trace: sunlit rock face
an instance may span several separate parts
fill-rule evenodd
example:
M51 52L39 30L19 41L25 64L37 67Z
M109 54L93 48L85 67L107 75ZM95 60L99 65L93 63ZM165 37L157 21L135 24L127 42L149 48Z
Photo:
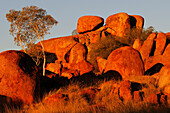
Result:
M144 65L142 60L138 51L130 47L126 46L124 47L122 47L117 49L113 51L112 52L108 57L106 65L104 72L106 72L110 70L112 70L116 71L120 73L123 79L125 79L132 75L140 76L144 74Z
M124 35L125 31L125 29L130 29L131 25L130 27L130 19L128 14L126 13L118 13L113 15L112 15L107 18L105 22L107 27L108 27L115 31L115 34L111 34L114 35L121 37Z
M102 17L96 16L83 16L79 18L77 24L77 32L79 33L83 33L98 29L98 28L102 27L104 23L104 19Z
M1 58L0 67L0 95L4 95L12 98L13 101L17 103L28 104L29 104L33 103L35 95L36 96L38 96L38 89L36 89L36 75L38 71L34 61L26 54L23 52L11 50L9 51L7 51L0 53L0 60ZM36 93L37 90L37 95Z

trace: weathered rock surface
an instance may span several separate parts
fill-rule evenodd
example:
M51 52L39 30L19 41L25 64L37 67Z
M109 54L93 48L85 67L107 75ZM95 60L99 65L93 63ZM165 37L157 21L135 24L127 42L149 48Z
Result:
M84 75L82 74L88 73L92 71L93 71L94 68L92 64L91 64L85 60L82 60L81 62L74 64L70 64L69 69L76 70L81 74L79 75Z
M139 51L141 47L141 43L140 39L137 39L134 41L133 48Z
M69 61L68 60L69 64L76 64L84 60L85 60L86 56L86 50L83 44L79 43L77 43L71 50L70 52Z
M61 74L60 73L62 67L60 63L49 63L48 65L47 63L46 70L48 70L57 74Z
M133 75L140 76L144 74L144 65L142 60L141 59L140 55L138 51L130 47L127 46L123 47L117 49L113 51L112 52L108 57L105 69L104 73L105 72L112 70L116 71L120 73L123 79L129 78L129 76Z
M131 28L135 26L137 28L142 30L142 29L144 25L144 18L142 16L138 15L130 15L131 27ZM135 19L132 19L133 18Z
M98 67L101 73L102 73L105 68L107 60L103 58L99 57L97 57L97 59Z
M170 65L170 61L169 63L170 59L170 56L169 55L167 56L162 55L158 55L156 56L152 56L146 59L144 64L145 66L145 71L146 71L155 65L159 63L163 64L164 66L169 65Z
M124 35L125 29L130 29L131 25L130 27L130 19L128 14L126 13L118 13L113 15L112 15L107 18L105 22L107 27L111 28L114 32L115 30L115 34L111 34L114 35L122 37Z
M165 86L164 91L164 93L169 94L170 94L170 85L166 85L168 86Z
M29 104L33 103L34 99L35 96L39 96L36 93L36 77L37 71L38 71L34 61L26 54L22 52L18 51L10 50L11 51L7 51L0 53L0 60L1 58L0 67L0 94L3 95L7 96L12 98L13 101L17 103L17 102L25 104ZM38 93L38 88L37 91Z
M131 89L132 89L131 86L131 82L126 80L127 81L123 81L120 83L119 94L120 98L124 100L124 101L131 100L132 100Z
M153 45L154 40L156 37L156 33L151 33L153 34L150 34L146 40L144 42L141 48L140 47L140 51L139 51L144 62L148 57L149 59L149 56L151 52Z
M170 85L170 65L166 66L165 66L160 70L159 75L159 80L158 84L159 88L162 88L166 86Z
M65 56L72 47L77 44L77 43L72 36L66 36L68 37L63 37L55 38L47 40L44 40L43 43L45 52L50 53L55 53L57 58L57 60L64 62L66 62L65 57ZM39 42L38 44L40 44Z
M163 56L167 56L170 57L170 44L168 44L164 51Z
M167 38L166 39L166 34L162 33L158 33L157 35L156 42L156 46L154 54L154 56L158 55L162 55L163 52L165 47Z
M98 16L83 16L79 18L77 24L77 32L80 33L84 33L90 31L95 30L103 26L104 22L104 19Z

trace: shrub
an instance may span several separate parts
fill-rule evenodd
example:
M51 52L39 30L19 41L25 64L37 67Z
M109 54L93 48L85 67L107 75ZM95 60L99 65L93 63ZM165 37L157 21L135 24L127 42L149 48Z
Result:
M93 63L94 68L95 68L94 72L98 72L99 71L97 61L96 59L98 55L99 56L103 58L107 59L107 58L112 51L120 47L124 46L124 44L120 42L115 40L114 36L108 35L108 36L102 39L101 39L96 43L95 43L88 45L88 50L89 50L88 52L87 59L92 65Z
M126 29L125 31L125 35L122 37L115 38L117 39L117 40L121 42L130 46L132 46L135 40L136 39L140 39L142 43L144 42L151 33L155 32L154 28L151 26L146 29L136 28L135 27L130 29Z

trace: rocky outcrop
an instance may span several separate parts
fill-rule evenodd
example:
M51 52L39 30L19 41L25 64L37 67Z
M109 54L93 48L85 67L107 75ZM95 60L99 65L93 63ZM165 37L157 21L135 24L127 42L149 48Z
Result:
M166 39L166 34L162 33L158 33L156 39L156 46L154 54L154 56L158 55L162 55L163 52L165 47L167 38Z
M162 68L159 73L158 76L159 76L159 80L158 84L159 88L163 88L168 85L170 85L170 65L166 66L162 67Z
M104 22L104 19L100 17L96 16L83 16L79 18L77 24L77 32L80 33L85 33L86 32L95 30L103 26Z
M124 35L125 29L130 29L131 25L130 27L130 19L128 14L126 13L119 13L112 15L107 18L105 24L106 22L106 26L110 28L114 31L115 31L115 34L111 34L114 35L121 37Z
M77 43L70 51L69 62L68 60L69 64L76 64L86 59L86 56L87 52L83 44L79 43Z
M132 75L134 75L139 76L144 75L144 65L142 60L138 51L130 47L126 46L127 47L122 47L117 49L113 51L112 52L108 57L106 65L104 72L106 73L108 71L112 70L116 71L120 73L123 79L127 78Z
M154 40L156 37L156 33L151 33L153 34L150 34L146 40L144 42L142 46L139 51L144 62L148 57L149 59L149 56L151 52L153 46Z
M18 51L10 50L11 51L7 51L0 53L0 60L1 58L0 67L0 95L4 95L12 98L12 100L16 103L27 104L31 104L34 102L34 98L35 96L39 96L38 94L39 92L37 88L36 90L36 84L38 84L38 82L36 83L36 75L38 71L34 61L26 54L22 52Z
M141 43L140 39L136 39L133 44L133 48L139 51L141 47Z
M102 73L106 65L107 60L103 58L99 57L97 57L97 59L98 67L101 73Z
M130 15L131 28L135 27L142 30L142 29L144 25L144 18L142 16L138 15Z
M66 62L65 55L70 51L73 46L77 44L77 43L72 36L65 36L67 37L54 38L47 40L45 40L43 41L44 51L48 53L54 53L59 61ZM40 44L39 42L38 44Z
M129 81L123 81L120 83L119 94L120 98L123 100L127 101L128 100L132 100L132 96L131 91L132 90L131 86L131 82Z

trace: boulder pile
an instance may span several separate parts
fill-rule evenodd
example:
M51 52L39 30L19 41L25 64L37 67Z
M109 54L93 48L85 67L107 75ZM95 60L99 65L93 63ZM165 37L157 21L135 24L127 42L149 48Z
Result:
M91 48L89 48L89 44L97 43L101 39L105 37L109 34L118 38L122 38L124 36L127 29L137 28L142 31L144 23L144 18L138 15L129 15L123 12L112 15L107 18L104 26L104 20L102 17L94 16L83 16L78 19L77 26L78 35L55 38L43 41L44 48L46 55L46 70L52 73L49 79L51 80L58 77L61 78L71 79L77 78L81 76L86 76L85 80L89 76L95 75L96 78L102 78L107 73L112 71L115 72L121 76L121 79L119 83L113 83L113 88L110 94L111 97L113 94L117 94L121 101L127 101L131 100L136 101L144 101L156 104L170 104L170 82L170 46L169 42L170 38L170 33L153 33L148 36L146 40L142 44L140 40L137 38L132 46L126 46L113 50L110 54L107 59L97 56L96 58L100 72L99 74L93 73L94 67L92 64L87 61L87 55ZM16 103L23 104L32 104L40 94L41 85L41 81L38 80L39 76L38 74L40 70L39 69L31 58L25 52L11 50L0 53L0 95L6 96ZM67 94L56 93L45 99L44 103L52 103L58 101L64 102L69 99ZM95 98L95 94L100 94L101 87L97 88L91 88L80 92L80 96L81 95L85 96L88 100ZM154 86L155 88L154 92L150 93L146 93L145 88L141 87L149 85L147 87ZM117 75L114 73L110 75L113 78ZM47 78L49 77L47 74ZM40 43L36 44L39 45Z

